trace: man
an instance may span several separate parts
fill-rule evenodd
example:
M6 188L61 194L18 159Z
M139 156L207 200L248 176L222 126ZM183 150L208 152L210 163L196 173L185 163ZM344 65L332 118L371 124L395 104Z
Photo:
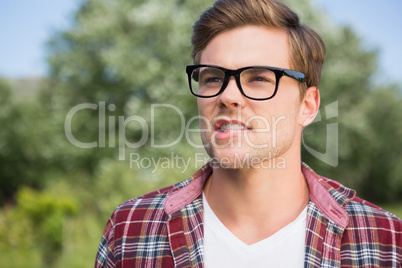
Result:
M300 160L302 129L313 121L318 111L320 100L318 88L325 52L324 43L314 31L299 24L298 16L278 0L218 0L211 9L206 10L195 24L192 38L194 65L187 67L190 89L197 97L200 116L201 137L206 150L213 160L187 180L170 187L130 200L118 206L107 223L98 251L95 267L402 267L402 223L397 217L355 196L355 192L334 181L319 176Z

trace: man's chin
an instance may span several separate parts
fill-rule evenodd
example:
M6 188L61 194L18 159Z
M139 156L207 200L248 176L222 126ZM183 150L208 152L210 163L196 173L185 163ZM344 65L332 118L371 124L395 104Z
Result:
M281 169L286 168L286 160L284 157L273 152L269 152L265 155L255 155L251 153L247 152L246 153L234 152L235 153L222 155L216 154L213 156L210 155L211 159L211 163L215 168L219 168L237 170L258 169L262 168L267 169Z

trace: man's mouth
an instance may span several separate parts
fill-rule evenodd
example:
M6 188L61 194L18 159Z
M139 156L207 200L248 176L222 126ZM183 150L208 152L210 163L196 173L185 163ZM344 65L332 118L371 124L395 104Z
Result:
M221 132L226 132L230 130L242 130L249 129L245 126L236 124L224 124L217 130Z
M219 132L237 131L246 130L252 130L243 123L239 121L233 120L217 120L215 124L215 130Z

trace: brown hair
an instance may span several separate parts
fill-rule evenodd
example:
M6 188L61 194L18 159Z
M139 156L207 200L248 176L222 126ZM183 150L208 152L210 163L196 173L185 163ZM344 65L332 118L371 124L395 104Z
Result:
M316 32L309 28L300 24L298 15L283 3L278 0L217 0L212 7L206 10L194 24L192 40L193 48L192 56L195 63L199 63L203 51L211 40L217 35L221 33L235 28L249 25L260 26L265 26L278 29L283 29L288 32L290 45L290 63L292 68L305 74L306 76L305 83L301 83L301 97L303 96L307 87L314 86L318 87L320 79L326 51L324 42Z

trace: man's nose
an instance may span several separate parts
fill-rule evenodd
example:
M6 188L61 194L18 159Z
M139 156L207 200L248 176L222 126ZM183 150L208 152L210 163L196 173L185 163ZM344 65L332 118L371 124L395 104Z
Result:
M245 97L241 92L238 86L234 77L232 77L234 76L230 77L229 81L225 89L219 96L218 100L219 104L227 107L228 108L242 108L245 102Z

